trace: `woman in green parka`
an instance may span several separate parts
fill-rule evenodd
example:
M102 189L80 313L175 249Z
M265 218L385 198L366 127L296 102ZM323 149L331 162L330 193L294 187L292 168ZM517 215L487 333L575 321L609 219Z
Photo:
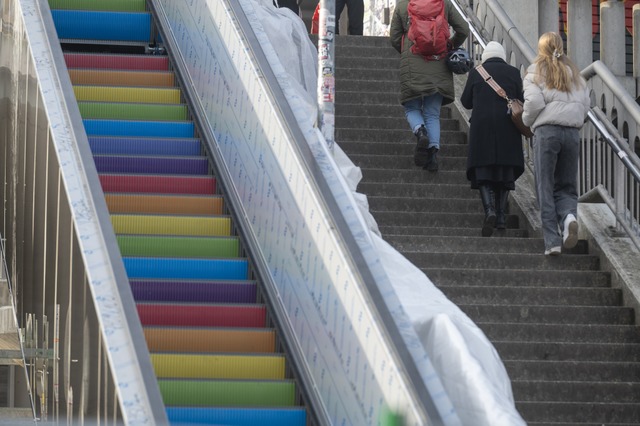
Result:
M391 45L401 54L400 67L400 75L401 91L400 102L404 106L406 117L411 129L416 136L417 142L414 158L415 164L431 171L438 171L437 153L440 148L440 107L454 101L453 75L445 63L445 54L438 60L425 60L424 56L413 54L410 49L413 43L406 37L409 29L409 15L407 9L410 0L398 0L394 12L390 28L390 37ZM444 0L445 5L445 16L454 33L449 41L450 51L462 45L469 35L468 24L448 0Z

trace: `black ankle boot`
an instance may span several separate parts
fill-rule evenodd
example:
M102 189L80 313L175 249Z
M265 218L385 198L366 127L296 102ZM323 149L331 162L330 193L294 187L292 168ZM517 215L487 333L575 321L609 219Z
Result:
M496 229L506 229L506 221L507 207L509 191L503 188L495 189L495 200L496 220L495 225Z
M438 171L439 167L437 155L438 151L438 148L434 147L432 147L428 149L428 153L426 166L424 168L429 171Z
M496 219L496 212L494 208L494 205L491 188L485 185L481 185L483 186L479 186L479 191L485 214L485 217L482 228L482 236L487 237L491 236L493 232Z
M429 140L427 134L426 129L424 125L422 125L415 134L417 139L417 142L414 153L414 162L416 166L422 167L426 165L428 161L428 150Z

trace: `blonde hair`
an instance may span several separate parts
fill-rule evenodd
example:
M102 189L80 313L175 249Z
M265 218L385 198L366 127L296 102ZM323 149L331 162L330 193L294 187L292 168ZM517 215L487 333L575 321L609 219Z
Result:
M583 87L584 82L576 65L568 58L563 49L563 41L559 34L555 32L547 32L540 37L538 43L538 54L534 61L537 69L537 74L535 78L537 83L543 83L549 88L558 90L564 92L568 92L575 88Z

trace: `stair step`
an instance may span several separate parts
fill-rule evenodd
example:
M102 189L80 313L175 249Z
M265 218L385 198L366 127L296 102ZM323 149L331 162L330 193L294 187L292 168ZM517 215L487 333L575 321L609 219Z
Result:
M158 235L204 236L231 236L231 218L228 216L188 216L154 215L116 214L111 214L111 220L116 234L135 234Z
M367 68L351 66L349 67L343 67L336 63L336 81L345 79L350 80L358 79L367 80L387 81L392 82L395 84L399 81L400 73L398 69L388 68ZM399 93L396 102L400 107L399 100ZM337 97L335 101L339 101Z
M501 299L502 294L494 298L487 304L481 295L467 303L463 300L467 297L452 295L449 287L440 287L443 292L452 298L465 313L475 321L490 322L519 323L585 324L620 325L633 325L634 317L633 309L616 306L594 306L582 305L587 301L580 300L580 305L566 306L554 306L555 302L548 305L534 305L536 299L524 301L530 304L517 304L517 298L506 295ZM513 287L502 293L514 292L521 287ZM532 291L524 291L523 298L525 298ZM487 295L484 299L492 298L493 294ZM469 290L469 287L458 287L462 289ZM602 297L613 297L606 294ZM567 297L563 292L562 297ZM529 287L523 290L531 290ZM575 289L581 291L587 289Z
M51 10L58 37L61 41L68 40L93 40L115 42L132 42L149 43L151 35L151 14L139 12L119 12L75 10Z
M81 0L48 0L49 6L52 9L81 10L108 11L135 12L146 12L146 0L109 0L109 2L93 0L95 1Z
M186 354L152 353L151 359L157 378L216 379L283 380L285 372L285 356L274 354L256 354L242 355L220 354Z
M117 235L116 238L122 256L162 257L185 258L236 258L240 256L240 242L238 237L189 237L167 236L132 235Z
M248 280L248 263L246 259L186 259L164 258L123 257L123 261L128 275L130 279L159 279L190 280Z
M337 117L347 116L380 117L404 117L404 109L400 103L389 105L379 105L363 104L344 102L341 101L335 104L336 116L336 120L341 120ZM450 107L442 107L440 117L445 119L453 117ZM360 78L356 78L357 81Z
M280 408L276 409L262 408L220 408L178 407L167 407L166 411L170 422L177 424L206 424L217 425L252 426L256 425L267 426L307 426L306 411L302 408Z
M619 342L634 343L640 343L640 332L638 326L628 325L568 324L550 324L477 322L479 326L491 340L511 341L562 342L591 343L615 343Z
M260 407L286 407L295 405L295 382L288 380L277 381L267 380L198 380L162 379L158 382L165 405L189 407L208 406L237 407L241 406Z
M380 155L358 154L349 154L349 157L355 165L361 168L379 168L409 170L421 170L421 168L415 166L413 155L400 155L396 156ZM449 157L438 154L438 158L440 170L457 171L464 173L466 169L466 157ZM426 175L437 172L428 172L423 170ZM339 139L336 139L338 144L341 143ZM467 189L470 187L467 184ZM477 194L474 194L477 198Z
M395 50L392 46L389 38L386 38L386 43L376 44L374 45L370 44L358 46L354 45L350 45L340 46L340 48L336 49L336 60L341 65L348 63L349 59L356 58L381 59L394 59L398 62L396 66L399 66L400 53Z
M403 117L373 117L351 116L341 116L340 118L336 118L336 126L338 126L342 129L355 129L370 130L375 129L386 130L403 131L410 132L410 128L407 120ZM451 131L455 131L459 130L459 122L454 119L448 119L444 118L440 120L441 130Z
M188 119L188 113L186 105L182 104L154 104L130 102L108 102L82 101L78 103L82 119L133 120L183 121Z
M175 175L205 175L209 170L209 160L205 157L185 157L181 156L173 157L158 157L136 156L114 155L94 155L94 160L98 173L152 174Z
M155 55L132 55L81 53L64 52L64 56L65 62L68 68L109 69L116 70L128 70L165 71L169 69L169 60L167 56Z
M145 301L154 302L190 302L213 303L238 303L242 304L255 303L257 299L257 286L255 281L239 280L217 280L213 281L201 280L194 280L130 279L130 286L136 301L141 302Z
M134 88L130 87L114 86L82 85L74 85L73 90L78 101L113 102L154 103L153 104L181 104L181 91L177 88L154 88L142 87Z
M532 271L531 269L511 270L507 273L502 269L484 269L434 268L428 267L422 269L432 281L441 286L452 285L456 284L461 286L484 285L492 285L507 286L516 288L521 286L528 287L538 286L545 287L609 287L610 281L610 273L601 271L543 270Z
M206 176L171 176L136 174L114 174L100 173L99 178L104 192L133 193L168 194L176 194L207 195L214 194L216 190L216 178L210 175Z
M194 124L190 121L174 121L170 122L162 121L142 121L85 119L83 122L88 136L111 136L134 137L154 137L163 138L167 137L176 138L194 138Z
M435 236L478 236L480 231L477 227L472 228L460 227L428 227L414 226L392 225L379 224L379 229L384 238L388 236L397 235ZM491 238L499 238L503 237L516 238L524 238L528 236L528 231L524 229L507 229L503 230L495 230Z
M538 254L504 254L497 256L491 253L473 253L469 252L441 253L403 252L404 256L418 267L457 268L479 269L484 268L492 269L517 270L527 269L534 270L567 270L571 269L582 270L597 270L599 266L599 258L595 256L579 255L565 255L554 257L546 256L542 253Z
M172 87L176 85L175 77L173 73L169 71L144 71L85 69L74 68L76 69L69 69L69 74L72 84L77 85L127 86L152 87Z
M497 305L496 309L501 305L522 305L526 304L548 306L558 305L563 306L612 306L619 305L622 300L622 293L621 289L603 288L576 288L562 287L558 288L546 287L525 287L521 286L504 288L499 286L438 286L455 304L470 304L468 303Z
M369 80L347 79L338 79L336 82L336 94L347 91L379 92L380 91L388 93L395 93L398 97L401 88L399 80Z
M189 195L166 195L146 194L106 193L105 197L110 213L114 214L119 213L129 213L171 215L223 215L223 210L224 200L222 196L200 195L201 196Z
M264 305L239 305L184 303L137 303L137 309L143 326L203 327L234 327L251 328L266 327L266 310Z
M410 138L408 141L384 142L371 140L353 141L343 140L339 142L340 147L348 154L353 153L360 155L382 155L405 156L413 156L416 144L415 138L410 133L408 129L406 135ZM466 158L467 146L459 144L450 143L442 145L438 153L438 157L462 157ZM458 172L460 179L467 181L466 176L466 172ZM420 168L415 169L420 171Z
M536 399L522 399L516 397L519 402L543 402L550 401L559 402L624 403L633 403L637 404L637 397L640 393L640 383L622 382L576 382L538 381L526 381L514 380L512 384L514 395L534 398Z
M335 136L335 140L339 142L345 141L376 142L391 142L396 143L404 141L410 142L410 146L415 146L415 137L408 128L403 131L396 129L381 129L371 128L367 129L353 128L342 128L336 129ZM441 131L441 137L440 142L443 147L448 144L466 144L467 139L465 134L455 130L447 130L445 129ZM464 157L466 168L466 154ZM399 139L399 133L401 136Z
M377 57L353 57L349 58L342 56L336 56L336 65L341 70L345 68L352 68L366 70L373 69L384 70L388 70L396 72L399 68L400 64L400 55L398 54L394 57L385 56Z
M603 403L578 403L556 402L517 402L516 407L520 412L524 418L535 418L545 424L550 425L562 424L563 421L572 422L585 422L579 424L592 424L600 426L631 425L636 424L640 416L640 404L636 403L615 403L611 402ZM528 423L528 425L534 425L537 423Z
M445 184L431 185L425 182L421 183L362 182L358 186L358 192L364 193L379 197L398 197L421 198L440 201L453 198L473 200L479 203L478 191L472 190L468 184ZM425 179L429 178L432 173L424 172Z
M376 196L374 195L367 198L369 204L370 210L378 212L387 211L399 211L431 213L456 212L462 211L469 212L482 213L482 206L479 200L475 200L467 198L463 199L457 199L453 198L436 200L431 199L408 197L398 197ZM421 237L419 241L414 241L414 243L421 243L428 240Z
M493 342L502 359L509 360L534 360L565 361L640 362L640 343L605 343L601 342L593 343L566 342L508 341L494 340Z
M412 183L449 184L464 185L469 183L465 175L457 171L440 171L436 173L425 174L421 168L415 167L410 170L393 170L377 168L361 168L363 176L361 183L373 184L374 183L397 183L401 184ZM367 199L375 198L375 195L371 195ZM478 197L478 204L480 202Z
M503 253L533 253L538 254L545 249L542 239L509 238L509 237L500 238L441 236L410 236L396 235L394 236L386 236L386 241L399 251L407 251L411 252L418 251L426 253L433 252L483 251L493 253L497 255Z
M142 155L151 156L199 156L202 152L202 146L199 139L191 138L162 138L140 137L120 137L98 136L90 136L88 139L91 150L94 155L131 155L138 156Z
M275 351L275 331L271 329L258 329L240 328L236 329L222 328L156 327L148 326L143 329L149 352L215 353L271 353Z
M640 382L640 363L624 362L550 361L510 360L505 360L504 363L509 375L512 380L533 380L580 381L630 382Z
M388 36L364 36L366 37L349 35L341 34L343 35L336 35L335 38L336 50L341 49L348 46L354 46L363 47L365 46L372 47L370 46L383 47L387 48L390 47L390 41Z
M371 212L378 223L384 225L391 224L409 226L456 227L476 228L479 231L484 220L484 213L457 213L431 212L427 214L415 211L378 211L372 210ZM511 214L506 217L506 228L517 228L519 225L519 217Z

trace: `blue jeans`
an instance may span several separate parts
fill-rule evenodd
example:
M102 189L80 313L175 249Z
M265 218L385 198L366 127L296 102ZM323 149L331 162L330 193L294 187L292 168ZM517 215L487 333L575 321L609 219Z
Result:
M414 133L418 130L420 126L424 125L429 139L429 148L433 147L440 148L440 113L443 97L439 92L429 96L413 99L404 103L405 113L406 118L411 128Z
M537 195L541 216L543 236L546 249L562 245L562 229L565 217L570 213L577 217L577 178L580 150L579 129L575 128L553 125L544 125L536 128L533 138L534 164Z

